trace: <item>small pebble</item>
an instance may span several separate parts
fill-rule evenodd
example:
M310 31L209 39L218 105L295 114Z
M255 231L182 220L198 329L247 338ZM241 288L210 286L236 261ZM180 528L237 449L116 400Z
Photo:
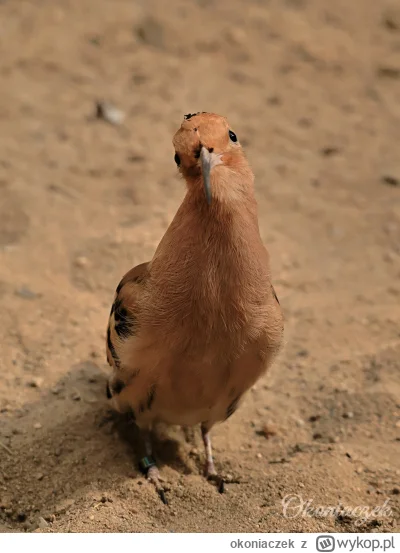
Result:
M38 473L36 476L37 480L41 481L42 479L43 481L44 475L42 473Z
M324 148L323 148L320 153L324 156L329 157L339 153L340 151L337 147L329 146Z
M49 527L49 523L42 517L39 517L37 521L38 528L43 529L47 528Z
M74 264L78 267L83 268L87 267L89 265L89 261L87 257L83 256L78 256L75 260Z
M267 423L263 425L261 432L262 435L267 439L276 435L277 435L277 428L273 425L269 423Z
M259 460L260 459L262 458L262 454L261 453L257 453L256 456Z
M354 413L350 411L351 412L347 412L343 413L343 418L350 419L352 419L354 417Z
M382 177L382 181L383 183L393 187L398 186L400 185L400 179L397 178L389 175L386 175Z
M118 125L122 124L122 123L125 118L125 114L120 110L111 104L106 102L97 102L96 107L96 116L98 119L102 119L107 122L113 125Z
M242 28L238 27L234 27L229 29L226 33L226 37L228 41L232 44L240 46L244 45L246 42L246 34Z
M23 286L15 291L15 294L23 299L32 300L37 298L41 295L35 292L34 292L27 287Z
M38 422L36 423L34 423L33 428L36 429L40 429L42 428L42 424Z
M28 383L29 386L35 388L40 388L42 385L44 381L45 380L41 377L33 377Z
M386 8L382 20L383 24L388 31L392 32L396 32L400 31L400 10L398 5L396 5L396 2L391 2Z
M76 391L71 394L71 399L73 399L75 401L80 401L81 399L81 397L78 391Z

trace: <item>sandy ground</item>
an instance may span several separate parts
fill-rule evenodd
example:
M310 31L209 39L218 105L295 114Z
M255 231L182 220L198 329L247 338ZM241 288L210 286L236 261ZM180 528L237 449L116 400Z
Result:
M400 20L400 6L374 0L267 0L263 1L107 0L0 1L0 309L0 531L79 532L396 531L400 510ZM164 506L137 469L137 436L132 426L109 416L105 395L104 334L114 289L121 276L135 264L149 260L185 192L175 170L171 138L185 113L201 110L225 114L243 143L256 174L261 231L272 257L275 286L286 316L286 346L270 374L250 392L242 409L213 433L217 466L234 479L223 496L201 477L203 454L198 433L186 438L180 428L160 429L156 447L169 487L169 506ZM297 494L314 506L389 507L361 522L354 513L300 516L298 503L284 515L282 502L288 494ZM97 100L111 101L127 115L121 126L93 118Z

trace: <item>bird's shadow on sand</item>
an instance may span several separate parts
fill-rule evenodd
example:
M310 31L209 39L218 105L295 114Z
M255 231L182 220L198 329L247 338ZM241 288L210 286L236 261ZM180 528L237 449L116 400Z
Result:
M111 432L117 434L121 442L127 445L128 447L136 468L138 468L141 460L146 456L145 446L143 433L133 420L131 415L118 413L108 408L99 424L100 429L107 425L109 426ZM180 442L166 434L167 430L164 426L158 424L151 434L151 442L153 447L154 457L159 467L167 465L186 474L192 473L192 471L180 454Z
M139 469L139 461L144 457L144 441L140 431L130 418L111 411L106 398L106 372L90 360L74 366L51 390L38 390L38 400L24 405L22 409L8 412L0 428L0 441L9 450L1 450L2 461L0 472L7 481L11 505L25 508L28 513L34 496L36 507L42 512L52 512L54 505L72 497L83 488L108 489L118 483L130 478L137 479L143 477ZM157 430L153 436L154 453L159 466L167 465L182 473L192 473L195 467L189 467L183 457L181 444L185 442L183 433L177 435L177 439L172 438L162 431ZM34 476L39 471L43 475L37 483ZM17 514L11 516L11 520L17 521Z

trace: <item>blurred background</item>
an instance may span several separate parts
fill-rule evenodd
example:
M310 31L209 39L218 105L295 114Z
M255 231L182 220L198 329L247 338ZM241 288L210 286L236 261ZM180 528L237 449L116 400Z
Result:
M315 531L394 531L399 514L400 376L400 3L370 0L192 0L112 0L2 0L0 10L0 531ZM138 472L129 442L107 415L104 390L106 373L104 335L114 290L121 276L134 265L149 260L183 197L185 185L177 176L171 139L186 112L210 111L225 115L244 146L255 173L261 232L271 255L275 286L286 316L286 347L270 374L251 391L242 409L214 434L216 465L234 480L223 497L201 477L202 451L197 435L187 442L179 429L168 429L160 438L158 454L171 487L167 509ZM293 492L316 505L380 506L388 498L391 513L368 519L359 526L353 516L284 518L281 499Z

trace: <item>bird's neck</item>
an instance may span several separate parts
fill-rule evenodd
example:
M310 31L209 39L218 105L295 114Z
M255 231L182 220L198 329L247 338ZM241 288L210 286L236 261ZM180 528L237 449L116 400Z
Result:
M203 198L200 203L188 192L186 197L161 242L152 261L151 273L158 305L156 309L158 320L162 317L166 325L181 327L183 320L191 337L197 336L199 343L217 329L219 333L234 338L247 324L263 303L263 295L268 287L269 271L267 254L259 234L256 203L253 197L249 197L247 202L241 204L215 201L209 207Z

